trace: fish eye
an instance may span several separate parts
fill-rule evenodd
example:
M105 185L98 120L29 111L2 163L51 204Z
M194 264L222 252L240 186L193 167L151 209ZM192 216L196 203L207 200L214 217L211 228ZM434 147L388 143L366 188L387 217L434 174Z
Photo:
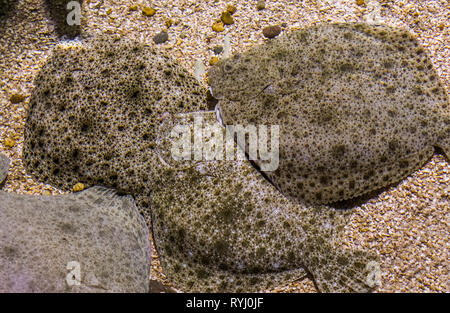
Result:
M233 68L230 64L226 64L224 67L224 71L228 73L232 71L233 69Z

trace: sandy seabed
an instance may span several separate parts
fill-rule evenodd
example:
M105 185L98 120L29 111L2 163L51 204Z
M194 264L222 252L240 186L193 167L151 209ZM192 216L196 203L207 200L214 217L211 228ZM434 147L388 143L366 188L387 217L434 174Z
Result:
M129 37L154 45L153 36L163 30L168 30L169 40L156 47L177 60L192 73L196 59L200 59L208 66L209 59L214 55L213 48L223 44L225 35L231 34L232 53L241 52L266 40L262 34L262 28L271 25L280 25L283 29L282 33L324 22L360 22L377 23L404 28L417 35L419 41L425 48L445 88L449 91L450 75L450 4L447 0L405 1L367 0L361 5L352 0L266 1L266 9L256 10L256 0L246 1L231 0L227 1L177 0L168 1L122 0L85 0L83 33L90 34L105 32ZM449 261L450 205L450 165L442 155L435 155L422 169L357 208L345 230L343 245L348 247L374 251L380 255L382 275L382 285L377 292L450 292ZM23 194L61 194L62 192L50 186L39 183L26 174L21 160L26 109L33 86L33 80L58 42L54 27L48 19L43 6L44 0L21 0L14 14L6 22L0 32L0 152L5 154L11 159L11 168L3 190ZM214 32L211 27L229 3L235 5L238 10L233 14L234 24L225 26L224 32ZM308 277L270 291L275 292L317 292L313 282ZM154 256L150 277L169 284L159 265L158 257ZM157 9L155 16L144 16L140 11L145 5ZM15 104L10 101L11 94L25 95L25 101ZM5 139L14 139L14 144L11 148L5 144ZM140 9L136 11L129 11L131 5L138 5ZM168 28L166 22L169 18L173 24Z

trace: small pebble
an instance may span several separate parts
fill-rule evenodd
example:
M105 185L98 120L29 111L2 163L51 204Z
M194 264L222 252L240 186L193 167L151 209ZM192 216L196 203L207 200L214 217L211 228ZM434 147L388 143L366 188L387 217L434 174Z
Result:
M148 7L144 7L142 11L143 15L148 16L153 16L156 12L156 10L152 8Z
M279 35L281 31L281 27L277 25L275 26L269 26L264 28L263 31L263 35L267 38L273 38Z
M363 0L356 0L356 4L360 6L364 5L365 3L365 1Z
M213 23L212 28L215 32L220 32L224 31L224 25L221 21L217 21Z
M212 49L214 53L214 54L219 55L221 52L222 54L223 48L222 46L216 46Z
M171 27L173 23L172 19L167 19L165 22L165 23L168 29L169 28Z
M230 12L226 11L224 12L222 12L221 19L221 20L224 24L229 25L233 24L234 22L233 18L231 16Z
M213 66L215 65L219 62L219 58L215 56L214 56L210 58L209 63L212 67Z
M14 139L10 138L6 138L4 141L4 145L8 148L12 148L15 144L15 143Z
M10 102L14 104L21 103L23 100L24 102L25 96L18 94L12 94L10 98Z
M161 44L167 41L168 39L168 33L163 31L153 37L153 42L154 40L155 44Z
M73 192L77 192L82 191L85 189L85 185L81 183L78 183L74 185L73 188Z
M129 11L137 11L138 9L138 5L133 5L129 6Z
M256 6L258 10L262 10L265 9L266 5L265 0L258 0L257 4Z
M228 6L227 4L227 8L226 11L230 13L230 14L234 14L237 10L237 8L233 5L229 4Z

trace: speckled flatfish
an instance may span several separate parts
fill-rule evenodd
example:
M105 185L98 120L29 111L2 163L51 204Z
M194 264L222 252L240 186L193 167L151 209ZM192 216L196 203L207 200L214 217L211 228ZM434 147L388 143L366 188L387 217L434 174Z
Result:
M203 113L204 127L195 130L192 122L195 118L193 114L181 114L164 121L159 132L156 150L160 159L159 172L152 195L152 221L155 244L165 274L177 289L190 292L244 292L261 291L288 283L304 277L307 271L311 273L319 290L338 292L366 292L374 290L379 284L380 269L375 257L369 252L347 250L339 246L339 238L349 212L325 206L308 206L300 205L284 196L273 186L246 160L174 160L171 149L174 139L167 134L177 125L184 125L191 129L191 136L203 136L205 142L212 138L201 131L214 124L221 129L213 113ZM227 142L239 149L229 137Z
M0 230L0 292L148 292L151 252L148 230L144 220L138 211L131 196L118 196L114 190L96 186L75 194L51 196L22 195L0 191L0 219L2 223Z
M221 118L225 124L280 125L280 163L277 170L264 172L268 178L285 194L310 203L329 203L356 197L399 181L419 168L431 157L437 147L442 149L446 156L450 156L450 121L448 96L425 50L414 36L406 31L385 26L375 26L363 24L324 24L292 32L220 62L210 70L209 76L213 95L219 100L218 106Z

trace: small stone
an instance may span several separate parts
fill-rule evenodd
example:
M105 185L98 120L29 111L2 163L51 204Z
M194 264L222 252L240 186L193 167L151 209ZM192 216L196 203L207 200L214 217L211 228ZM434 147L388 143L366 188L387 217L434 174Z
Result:
M282 29L283 28L286 28L287 27L287 23L285 22L281 24Z
M129 7L129 11L137 11L138 9L138 5L132 5Z
M356 4L360 6L364 5L365 3L365 1L363 0L356 0Z
M85 185L81 183L78 183L74 185L73 188L73 192L77 192L82 191L85 189Z
M215 32L220 32L224 31L224 25L221 21L217 21L213 23L212 28Z
M265 0L260 0L258 1L256 6L258 10L262 10L265 9L266 5Z
M267 38L273 38L279 35L281 31L281 27L277 25L273 26L269 26L264 28L263 31L263 35Z
M20 103L25 100L25 96L18 94L14 94L12 95L11 95L10 99L11 103L15 104Z
M156 10L152 8L148 7L144 7L142 11L143 15L148 16L153 16L156 12Z
M221 46L216 46L212 49L215 55L220 55L218 54L222 53L223 49L223 47Z
M154 40L155 44L160 44L166 42L168 39L168 33L163 31L153 37L153 42Z
M219 58L215 56L214 56L209 60L209 64L212 66L216 65L219 61Z
M445 29L445 25L446 24L442 23L438 25L439 30L443 31Z
M169 28L171 27L173 23L172 19L167 19L165 22L165 23L168 29Z
M230 12L226 11L224 12L222 12L221 19L221 20L224 24L229 25L233 24L234 22L233 18L231 16Z
M112 12L112 8L108 8L106 12L107 15L110 15Z
M12 148L15 144L15 143L14 139L10 138L6 138L4 141L4 145L9 148Z
M234 5L230 4L228 6L227 4L227 9L225 10L231 14L234 14L237 10L237 9Z

